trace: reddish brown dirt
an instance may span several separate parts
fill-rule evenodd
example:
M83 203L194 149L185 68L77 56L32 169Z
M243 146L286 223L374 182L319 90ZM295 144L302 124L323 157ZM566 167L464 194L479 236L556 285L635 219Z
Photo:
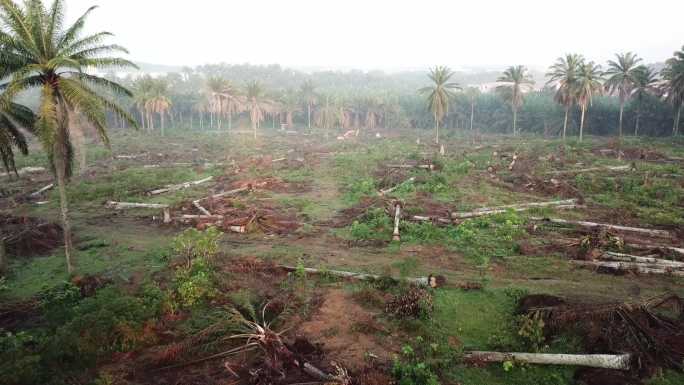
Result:
M584 368L576 371L574 378L579 385L642 385L643 382L624 372L616 370L589 368Z
M364 367L366 353L372 353L382 360L389 360L392 354L396 354L396 348L389 344L390 338L379 338L359 331L370 330L359 325L374 325L377 330L385 330L374 319L374 315L356 303L342 289L332 289L325 294L322 305L310 320L300 325L299 331L313 341L322 342L323 350L329 359L338 362L351 369L357 370Z
M357 204L349 208L342 210L331 220L323 224L338 228L348 226L365 214L369 210L372 208L384 208L386 204L382 198L364 198Z

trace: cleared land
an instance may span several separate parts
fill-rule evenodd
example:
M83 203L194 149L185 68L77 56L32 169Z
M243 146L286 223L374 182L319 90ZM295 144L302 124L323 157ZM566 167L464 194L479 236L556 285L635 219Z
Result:
M453 137L445 141L445 156L429 143L428 134L416 145L417 132L369 134L338 140L334 134L272 132L255 142L245 135L223 133L175 135L160 138L131 132L114 134L112 153L95 146L89 148L90 167L70 184L69 191L77 249L75 286L68 285L60 243L58 200L48 172L33 169L18 179L0 178L0 229L11 261L1 295L0 329L31 334L39 352L22 342L15 348L27 364L13 371L19 384L25 376L49 376L59 367L85 383L90 379L136 384L215 383L303 383L321 380L287 366L294 361L282 357L273 365L252 355L220 356L194 363L240 345L231 336L234 309L258 315L266 305L266 318L276 317L274 331L287 330L282 337L290 354L331 374L344 367L357 384L385 384L393 376L417 376L417 363L423 363L446 384L530 384L613 383L677 384L684 380L675 370L684 356L681 305L665 295L684 295L684 143L669 140L627 140L620 148L608 139L592 138L582 144L530 138L492 137L472 141L470 137ZM503 364L464 359L465 351L631 354L641 357L627 372L522 364L510 359ZM221 231L218 252L207 261L188 268L173 241L186 228L206 229L213 225ZM382 278L430 277L441 276L438 289L420 289ZM19 167L46 167L43 154L35 150L29 158L19 158ZM374 280L343 279L330 270L378 275ZM112 202L153 204L149 207L113 208ZM624 336L636 330L645 336L631 340ZM526 309L546 308L535 315L524 316ZM317 274L307 273L303 267L321 270ZM653 324L652 315L668 327ZM657 297L664 303L644 302Z

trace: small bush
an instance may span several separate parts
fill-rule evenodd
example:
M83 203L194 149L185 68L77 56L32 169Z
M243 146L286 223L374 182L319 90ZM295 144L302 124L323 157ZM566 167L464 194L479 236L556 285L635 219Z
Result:
M216 288L214 272L208 262L203 257L195 260L191 267L187 268L178 268L175 278L176 290L178 294L178 298L181 305L185 307L192 307L216 296Z
M203 231L200 231L194 228L189 228L175 238L173 242L173 249L176 254L185 258L187 262L188 267L190 267L193 259L200 259L209 260L217 254L218 250L218 243L222 234L216 227L212 226Z
M392 375L396 380L398 385L440 385L439 379L422 357L419 357L413 347L409 345L405 345L402 349L402 353L401 358L395 358L392 369ZM423 343L422 339L419 338L418 343Z

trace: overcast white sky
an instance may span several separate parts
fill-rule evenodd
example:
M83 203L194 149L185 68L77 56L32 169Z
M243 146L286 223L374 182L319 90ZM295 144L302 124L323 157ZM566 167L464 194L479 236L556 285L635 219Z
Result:
M546 66L563 53L578 52L593 60L604 61L616 52L635 51L648 62L664 60L684 44L684 0L583 0L561 1L424 0L416 1L387 0L94 0L66 0L68 18L72 20L91 5L97 4L101 7L91 16L89 31L106 30L117 34L113 41L129 48L133 60L158 64L193 65L219 62L265 64L278 63L285 66L355 67L365 69L389 69L418 68L444 63L457 68L475 65L503 65L520 64Z

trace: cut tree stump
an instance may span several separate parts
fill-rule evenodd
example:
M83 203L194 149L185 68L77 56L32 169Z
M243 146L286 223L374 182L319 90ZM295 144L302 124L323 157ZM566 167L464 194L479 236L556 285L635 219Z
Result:
M581 366L599 368L621 370L629 370L631 358L630 354L615 355L605 354L555 354L533 353L510 353L483 351L472 351L465 354L466 359L478 362L504 362L509 361L535 364L558 365Z
M494 214L503 213L510 209L517 211L526 211L534 208L549 207L554 207L560 209L573 209L579 207L576 199L569 199L567 200L563 200L544 202L535 202L500 206L496 207L489 207L481 208L468 212L456 212L451 214L453 219L464 219Z
M393 241L399 241L401 240L400 235L399 228L401 216L401 204L397 202L395 205L394 225L393 236Z
M170 185L165 188L150 191L147 195L157 195L168 192L184 189L201 184L211 181L214 178L211 176L206 178L196 181L187 182L179 184L174 185Z
M603 268L619 272L625 272L634 271L645 274L654 274L671 275L679 277L684 277L684 271L680 269L674 269L660 265L646 264L642 263L624 262L593 261L571 260L570 262L575 265L587 267Z
M538 221L548 222L556 224L571 225L588 228L604 228L619 231L630 232L644 234L655 237L662 237L671 238L670 232L663 230L649 229L630 227L618 225L598 223L583 221L568 220L556 218L550 218L532 217L531 220Z

